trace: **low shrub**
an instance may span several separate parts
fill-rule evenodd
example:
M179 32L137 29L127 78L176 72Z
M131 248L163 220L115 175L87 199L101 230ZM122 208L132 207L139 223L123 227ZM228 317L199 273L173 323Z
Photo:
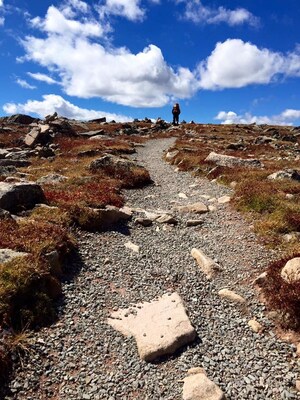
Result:
M300 253L296 253L291 256L281 259L270 264L267 270L267 278L265 286L263 288L264 295L269 308L278 312L280 324L285 328L300 330L300 281L292 283L286 282L280 275L282 269L288 260L295 257L300 257Z

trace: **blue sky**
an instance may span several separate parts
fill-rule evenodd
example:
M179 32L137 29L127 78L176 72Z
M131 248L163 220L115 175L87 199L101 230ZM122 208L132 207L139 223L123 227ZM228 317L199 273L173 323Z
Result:
M61 115L78 119L90 119L103 116L120 121L160 117L170 121L172 104L176 101L180 103L182 111L181 119L203 123L258 123L300 125L300 7L299 0L230 0L102 0L94 1L72 0L57 1L19 0L0 0L0 75L1 79L0 106L2 115L22 113L43 117L56 111Z

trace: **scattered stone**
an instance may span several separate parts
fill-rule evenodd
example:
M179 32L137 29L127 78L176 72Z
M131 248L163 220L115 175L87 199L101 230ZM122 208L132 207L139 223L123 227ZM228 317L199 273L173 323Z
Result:
M145 227L148 227L152 225L153 223L151 219L147 218L146 218L138 217L140 218L136 218L134 222L139 225L141 225Z
M0 182L0 207L7 211L14 212L25 210L33 208L36 204L41 203L46 201L42 188L34 182L8 183L4 182Z
M201 202L198 202L193 204L182 206L177 207L177 209L179 212L186 213L194 213L201 214L206 213L208 212L208 208L205 204Z
M236 166L243 166L253 168L260 168L263 166L261 162L259 160L255 159L244 159L232 156L211 152L207 157L205 160L206 161L212 162L220 166L226 166L232 168Z
M129 241L125 243L125 247L131 250L136 253L139 253L139 246Z
M299 358L300 356L300 343L297 344L296 354Z
M188 371L188 376L183 379L184 384L183 387L183 393L182 400L225 400L225 396L221 389L212 381L208 378L204 369L200 368L193 368Z
M193 248L191 252L192 257L195 259L198 264L200 268L206 276L209 279L213 278L220 269L218 265L210 258L204 254L201 250L194 248Z
M108 321L111 326L126 336L134 336L136 340L139 354L141 358L146 361L152 361L161 356L172 354L180 347L193 341L196 337L196 333L187 316L180 296L176 292L165 294L157 300L153 300L152 302L148 302L137 304L135 308L122 309L112 313Z
M295 386L297 391L300 392L300 380L296 380L296 382Z
M165 157L166 161L170 161L169 162L173 160L179 153L179 151L178 150L174 150L174 151L167 152L166 156Z
M267 276L267 272L265 271L256 278L253 280L252 284L255 285L259 285L257 286L262 287L266 284Z
M19 160L9 159L5 158L7 159L0 159L0 168L3 167L13 166L14 167L26 167L31 165L31 162L27 160Z
M242 304L246 303L246 301L244 298L233 291L226 289L221 289L218 293L221 298L237 303L241 303Z
M198 220L187 220L186 225L189 227L202 225L204 221L202 220L196 219Z
M295 257L287 262L285 266L283 268L281 272L281 276L286 282L291 283L295 282L300 280L300 257Z
M229 196L223 196L217 199L217 200L219 204L225 204L230 202L231 201L231 197Z
M179 222L172 216L167 214L166 214L159 216L156 220L156 222L163 224L168 224L175 225Z
M183 199L187 199L189 197L184 193L180 193L179 192L178 197Z
M263 327L257 320L253 319L251 320L249 320L248 324L251 329L256 333L259 333L263 331Z

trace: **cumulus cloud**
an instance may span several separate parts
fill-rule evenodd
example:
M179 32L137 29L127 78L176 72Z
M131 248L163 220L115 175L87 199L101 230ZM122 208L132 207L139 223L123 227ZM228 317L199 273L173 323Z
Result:
M104 30L100 24L94 20L81 22L76 20L67 18L64 13L64 9L60 10L54 6L50 6L44 19L37 17L31 20L33 27L37 28L50 34L54 34L67 36L71 36L71 37L75 35L83 37L99 37L103 36Z
M185 3L184 18L193 22L197 24L211 24L226 23L231 26L234 26L244 24L249 24L255 26L258 24L259 19L246 9L244 8L238 8L234 10L227 9L221 6L222 7L215 8L203 5L201 0L180 0L176 3Z
M36 87L32 85L31 85L25 80L18 78L17 80L16 78L16 83L23 88L28 89L36 89Z
M5 22L5 18L4 17L0 17L0 26L3 26Z
M3 5L3 0L0 0L0 7L4 6Z
M256 116L249 113L242 114L240 115L232 111L227 112L225 111L220 111L214 119L221 121L221 124L250 124L254 123L258 124L279 125L292 125L295 121L300 119L300 110L288 109L277 115L271 116Z
M229 39L222 43L219 42L209 57L199 65L200 87L204 89L209 89L240 88L252 84L267 84L274 80L280 74L286 76L300 76L300 53L298 48L292 53L285 55L265 49L259 49L257 46L239 39Z
M132 121L132 118L122 115L114 114L96 110L81 108L64 99L64 98L58 95L50 94L48 95L44 95L42 101L30 100L23 104L19 103L8 103L3 106L3 110L8 114L24 113L27 114L35 114L42 118L43 118L47 115L52 114L56 112L60 115L71 119L86 120L105 117L109 120L121 121L125 122Z
M93 23L68 20L63 14L61 10L51 5L48 10L45 19L34 19L33 25L46 33L46 38L28 36L22 41L27 55L22 59L33 61L46 68L51 72L56 72L60 83L67 94L84 98L99 97L115 103L137 107L158 107L167 104L171 98L189 98L197 89L197 82L195 76L189 69L180 67L176 71L167 64L160 49L152 44L136 54L125 48L117 48L107 47L93 40L95 35L100 32Z
M44 82L48 84L57 84L58 82L52 78L45 74L41 73L34 73L28 72L27 75L28 75L32 78L39 81Z
M141 6L141 0L106 0L103 5L102 5L97 8L99 13L102 18L106 16L112 15L121 16L133 21L143 20L145 14L145 10Z

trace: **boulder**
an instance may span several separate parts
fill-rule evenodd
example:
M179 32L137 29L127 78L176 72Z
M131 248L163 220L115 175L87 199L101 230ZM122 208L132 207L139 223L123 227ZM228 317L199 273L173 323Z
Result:
M17 173L17 170L15 166L0 166L0 176L9 176L14 174Z
M7 155L8 153L9 155L9 151L5 149L0 149L0 159L4 159Z
M5 158L7 159L0 159L0 167L4 167L11 166L19 168L17 167L26 167L32 164L31 163L31 162L27 160L19 160L9 159Z
M102 129L99 130L83 132L79 133L79 136L87 137L88 138L101 135L105 134L105 131Z
M95 231L104 231L110 228L119 222L128 220L131 218L131 214L125 210L118 209L117 207L111 206L105 206L107 207L102 209L90 208L87 207L85 213L77 215L75 219L79 225L83 228L87 230Z
M225 396L221 389L212 381L208 378L204 369L200 368L193 368L188 371L188 376L183 379L184 384L183 387L183 391L182 400L225 400Z
M221 289L218 293L220 297L232 302L236 303L245 304L246 302L246 300L244 298L233 291L226 289Z
M231 197L229 196L225 196L227 195L223 196L217 199L217 202L220 204L225 204L230 202L231 201Z
M197 202L197 203L177 207L177 209L179 212L186 213L194 213L201 214L206 213L208 212L208 208L205 204L201 202Z
M8 183L4 182L0 182L0 208L12 212L16 212L24 210L33 208L35 204L41 203L45 202L45 197L42 189L39 185L34 182Z
M89 169L94 170L99 170L107 168L111 168L114 170L122 170L127 171L131 169L131 168L135 166L134 162L128 159L123 158L109 154L105 154L105 155L97 159L93 160L90 164Z
M146 361L152 361L161 356L172 354L181 347L193 341L196 337L196 333L188 318L181 299L179 295L175 292L165 294L157 300L141 303L126 309L121 309L112 313L108 321L111 326L126 336L134 336L137 346L140 358Z
M191 252L192 257L195 259L198 265L202 271L206 276L209 279L213 278L220 269L220 268L212 259L205 255L202 251L195 248L193 248Z
M50 127L47 123L46 125L40 125L33 127L31 131L25 136L24 143L29 147L33 147L37 144L45 144L49 142L50 138Z
M284 169L286 170L281 170L273 173L268 176L267 179L272 180L279 180L286 179L300 181L300 172L296 170L290 169Z
M60 118L55 119L54 121L50 121L49 124L51 128L55 134L60 134L65 136L72 137L77 136L77 134L72 125L65 119L60 117Z
M8 123L16 123L25 125L29 125L33 122L38 120L28 115L18 114L15 115L13 115L8 118Z
M37 182L39 184L49 184L54 185L58 183L64 182L64 181L68 180L68 177L58 174L49 174L38 179Z
M27 256L29 254L24 252L19 252L9 249L0 249L0 264L3 264L12 261L14 258Z
M281 276L285 281L289 283L293 283L299 281L300 279L300 257L295 257L287 262L281 271Z
M94 120L90 120L87 122L98 123L102 123L106 122L106 117L100 117L102 118L92 119Z
M259 168L263 167L262 163L259 160L255 159L244 159L237 157L211 152L204 161L215 163L214 164L231 168L233 168L237 166L240 166L252 168Z

